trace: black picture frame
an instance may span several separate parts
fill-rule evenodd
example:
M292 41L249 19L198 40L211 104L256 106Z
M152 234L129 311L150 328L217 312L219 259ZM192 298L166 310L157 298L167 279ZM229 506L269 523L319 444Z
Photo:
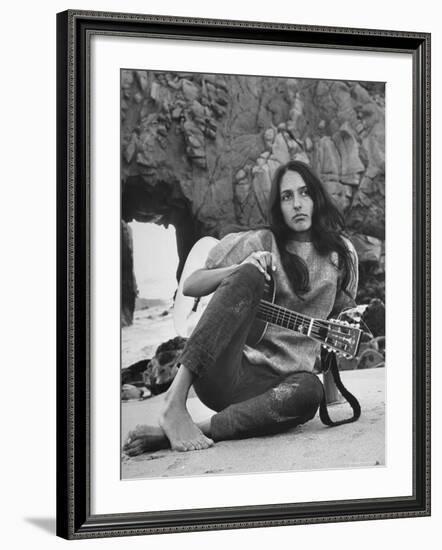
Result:
M430 514L430 35L426 33L323 27L286 24L215 20L70 10L57 14L57 393L57 535L69 539L120 536L206 530L426 516ZM89 159L88 94L89 44L93 34L169 37L185 39L358 50L411 54L413 62L413 288L413 428L413 496L355 500L244 506L238 507L92 515L90 504L90 255Z

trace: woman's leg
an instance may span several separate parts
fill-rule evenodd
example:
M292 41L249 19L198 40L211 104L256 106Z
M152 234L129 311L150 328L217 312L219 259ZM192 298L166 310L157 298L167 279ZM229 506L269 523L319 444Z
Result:
M259 436L277 433L306 422L314 417L323 396L323 385L315 374L308 372L298 372L289 375L282 379L278 384L259 395L243 400L240 392L235 398L236 402L215 415L211 419L210 435L214 441Z
M202 433L209 437L211 442L216 441L254 437L278 433L306 422L314 417L316 413L323 396L323 387L317 376L308 372L297 372L289 375L277 384L258 395L241 400L241 391L233 398L236 401L197 426ZM131 432L134 439L132 443L127 445L125 450L132 455L169 446L169 441L159 427L141 426L137 432ZM243 396L250 395L253 391L250 386L244 385ZM206 445L198 448L205 448L210 445Z
M165 404L157 425L141 425L129 433L124 448L127 454L134 456L147 451L152 451L171 446L174 450L187 451L203 449L213 445L213 441L203 433L209 433L210 422L204 424L200 427L193 422L187 410L186 403L188 392L193 382L194 374L183 366L178 371L178 372L165 396ZM180 420L176 421L177 414Z
M192 334L179 360L181 364L195 374L194 387L200 399L209 407L215 410L220 410L232 402L231 398L242 379L243 350L258 305L263 293L265 282L264 276L250 263L241 266L220 284Z
M253 265L247 264L241 266L224 280L218 288L189 340L180 358L181 365L173 382L166 394L165 406L159 421L160 427L150 426L139 426L135 431L131 432L124 448L128 454L136 454L164 446L169 442L173 449L184 451L204 449L213 444L212 440L205 436L210 434L210 423L206 422L198 426L194 424L187 410L186 403L190 387L194 383L198 395L210 408L219 409L232 402L232 395L238 385L238 378L242 363L242 353L249 329L264 288L264 277ZM167 440L161 437L163 433Z

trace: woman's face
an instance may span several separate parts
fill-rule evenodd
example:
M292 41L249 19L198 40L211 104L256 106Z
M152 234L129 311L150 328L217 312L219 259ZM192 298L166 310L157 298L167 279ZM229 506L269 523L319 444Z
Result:
M287 171L284 175L281 181L280 188L280 203L282 215L286 225L292 231L294 239L303 240L310 240L310 236L314 204L304 180L300 174L292 171Z

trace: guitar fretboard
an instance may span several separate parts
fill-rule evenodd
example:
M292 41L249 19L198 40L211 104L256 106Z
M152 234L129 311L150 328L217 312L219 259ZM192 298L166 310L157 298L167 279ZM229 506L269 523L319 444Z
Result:
M324 333L324 327L327 323L323 321L319 325L319 322L308 316L297 313L267 301L261 299L257 315L262 321L277 325L304 334L308 334L324 340L327 332Z

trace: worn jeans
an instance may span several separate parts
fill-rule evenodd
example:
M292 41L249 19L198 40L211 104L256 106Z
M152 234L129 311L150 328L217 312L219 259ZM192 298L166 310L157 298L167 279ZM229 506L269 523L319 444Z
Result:
M323 396L323 386L315 374L305 371L298 371L283 375L264 365L251 364L242 353L249 330L264 289L264 276L252 264L244 264L224 279L217 289L187 343L180 358L180 363L195 374L194 388L201 401L216 412L211 418L211 436L215 441L256 436L276 433L306 422L314 417Z

